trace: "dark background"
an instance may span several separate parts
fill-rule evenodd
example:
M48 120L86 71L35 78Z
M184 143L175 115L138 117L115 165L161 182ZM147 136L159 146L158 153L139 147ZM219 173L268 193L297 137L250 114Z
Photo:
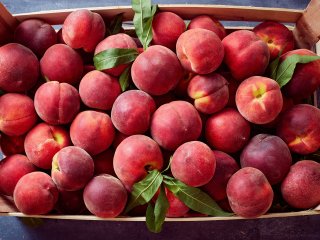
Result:
M264 219L199 222L166 222L162 232L158 234L149 233L145 226L144 222L119 222L97 221L52 220L45 220L38 226L31 226L22 222L21 219L13 217L0 217L0 240L11 239L25 239L29 240L46 239L91 239L95 240L102 239L173 239L177 240L182 239L186 240L193 239L217 239L221 240L230 239L234 239L238 240L245 239L270 239L275 240L280 239L284 240L301 239L320 239L320 216L305 216L301 217L296 217ZM58 1L32 0L6 0L2 3L9 9L11 13L19 13L37 11L84 7L94 7L130 5L131 0L120 0L116 1L104 0L80 0L72 1L62 0ZM237 1L233 0L218 1L198 0L177 0L173 1L167 0L154 0L153 3L206 4L217 4L268 7L280 7L300 9L304 9L308 4L308 0L291 1L271 0L266 1L250 0Z

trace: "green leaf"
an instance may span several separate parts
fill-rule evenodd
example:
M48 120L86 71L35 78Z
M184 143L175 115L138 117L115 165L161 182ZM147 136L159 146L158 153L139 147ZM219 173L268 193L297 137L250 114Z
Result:
M302 63L303 64L318 60L320 59L320 56L313 56L305 55L303 56L295 54L286 58L279 66L277 70L276 78L275 79L280 86L281 87L285 86L291 79L293 75L295 68L298 63Z
M113 18L108 27L109 35L111 35L119 33L121 31L123 18L124 13L120 13L118 14Z
M149 45L152 39L152 23L155 12L156 13L157 9L157 5L151 5L151 0L132 0L132 7L135 13L133 21L135 27L136 33L142 44L144 49L146 49Z
M152 170L144 179L134 184L133 187L125 212L126 213L135 207L139 205L142 205L148 203L153 197L159 188L163 180L163 176L161 174L158 170Z
M163 176L165 185L172 193L182 201L191 209L195 211L213 216L232 216L233 214L223 211L211 197L198 188L188 186L180 181L168 176Z
M137 49L131 49L115 48L111 48L113 49L108 49L99 53L95 55L93 59L95 68L98 70L103 70L112 68L122 64L126 64L131 62L135 60L139 53L138 53Z
M130 75L130 71L131 67L129 65L123 72L120 76L119 78L119 82L122 90L123 92L128 89L129 85Z
M269 67L270 78L274 79L275 81L276 77L277 71L279 64L280 58L282 54L284 48L282 48L279 52L279 53L276 59L275 59L269 64L268 69Z
M146 213L146 222L148 229L152 232L157 233L161 232L163 223L164 223L166 214L168 210L169 206L169 204L168 200L166 196L165 189L163 185L161 185L160 189L160 193L153 208L152 203L149 203L148 206Z

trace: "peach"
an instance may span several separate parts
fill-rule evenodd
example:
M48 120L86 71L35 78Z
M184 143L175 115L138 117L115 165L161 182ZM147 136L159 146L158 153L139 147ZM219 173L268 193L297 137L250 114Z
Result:
M284 112L277 126L277 135L282 138L292 152L305 155L312 153L319 149L320 145L320 110L313 106L305 104L299 104L292 107L288 110Z
M240 113L236 110L231 108L227 108L223 110L210 116L206 123L205 130L205 136L209 145L214 148L221 151L228 153L234 153L242 149L248 141L250 137L250 132L251 128L249 122L242 117Z
M83 48L87 52L93 52L96 46L105 36L106 28L103 18L97 13L92 12L86 9L79 9L81 10L76 10L69 14L64 21L62 28L62 37L64 42L71 47L75 49Z
M201 133L202 127L202 122L199 114L195 108L189 103L184 101L174 101L167 104L160 106L154 113L151 121L151 125L150 129L152 138L162 147L167 150L171 150L172 151L178 148L182 144L189 141L197 140Z
M97 109L102 110L110 110L113 104L117 97L121 92L121 88L118 80L102 72L95 70L89 72L84 76L80 82L79 88L79 92L81 99L86 106Z
M112 108L111 115L112 122L117 129L117 130L126 135L142 134L142 133L146 132L149 128L152 115L156 109L155 103L152 97L148 94L140 90L130 90L121 94L115 101Z
M234 174L233 174L228 182L227 187L227 195L231 209L238 215L245 218L255 218L260 216L264 214L268 211L272 204L274 194L272 188L264 174L259 170L255 168L250 167L246 167L239 170Z
M41 172L33 172L25 175L19 180L14 190L14 201L16 206L22 213L31 215L46 214L50 212L54 207L58 199L59 192L56 186L52 180L50 176L45 173Z
M14 34L14 41L23 45L27 47L31 50L40 58L41 58L47 49L53 45L57 43L57 35L53 27L49 24L42 20L38 19L27 19L20 23L16 28Z
M176 48L177 55L182 65L187 71L192 72L198 74L206 74L210 73L214 71L219 67L223 60L224 54L224 49L220 39L216 34L211 31L205 29L197 28L195 29L191 29L181 34L177 41Z
M0 139L0 148L2 152L5 156L9 156L15 154L24 153L24 145L25 135L13 136L9 136L5 134L2 133Z
M314 161L310 160L302 160L292 165L288 174L283 181L281 185L281 192L284 199L289 205L295 208L303 209L307 209L316 207L320 202L320 164Z
M99 217L106 218L112 218L116 217L124 210L127 200L127 192L120 180L110 175L106 174L102 174L93 178L86 186L84 190L83 195L84 201L87 208L91 213Z
M93 156L94 166L94 175L105 174L109 174L115 176L115 173L113 167L113 163L114 151L110 149L107 149L107 150L97 155Z
M80 99L79 94L76 88L69 84L65 83L60 83L56 81L52 81L42 84L37 90L35 94L34 101L34 105L37 113L41 119L47 123L52 125L65 124L70 123L74 118L78 112L80 108Z
M175 88L178 83L183 76L183 69L177 57L174 52L167 48L159 45L155 45L148 48L136 58L132 65L131 71L132 79L134 83L137 88L148 93L152 95L162 95L166 93Z
M88 110L79 113L76 117L72 123L70 127L70 134L71 140L74 145L82 148L87 151L91 155L95 155L100 153L108 149L111 145L113 141L115 134L115 130L113 126L110 118L108 114L100 112Z
M259 169L266 177L271 185L279 184L285 177L289 171L290 167L292 163L292 159L290 151L287 145L282 139L277 136L266 134L258 134L252 138L242 151L240 158L241 167L253 167Z
M94 172L94 164L93 160L89 154L84 150L78 147L74 146L68 146L58 151L54 156L52 162L52 168L51 175L53 180L59 189L70 191L74 191L82 189L90 180L93 176Z
M193 29L197 28L206 29L211 31L215 33L221 40L226 36L226 32L224 26L215 18L211 16L205 15L199 15L191 20L188 26L188 29Z
M192 78L189 84L188 89L188 93L190 97L194 99L194 105L197 110L203 113L207 114L211 114L219 111L225 107L228 102L229 94L228 87L228 83L224 77L216 73L212 73L207 75L197 75Z
M294 39L292 31L291 31L284 25L278 22L272 21L264 21L256 26L253 30L253 32L265 42L268 46L270 53L270 60L272 60L279 56L280 52L283 54L294 49Z
M28 90L32 88L36 83L38 79L39 75L39 62L35 54L29 49L24 46L17 43L10 43L0 47L0 89L9 92L23 92Z
M244 118L253 123L258 124L263 124L268 123L274 120L282 110L283 104L282 94L279 86L277 82L272 79L264 77L258 76L253 76L243 81L239 86L236 93L236 105L240 113Z
M184 76L178 83L173 92L177 97L180 97L180 99L189 99L188 92L188 87L189 83L191 80L196 74L188 72L185 71ZM192 100L191 98L190 102ZM187 101L189 100L185 100Z
M22 94L12 93L8 93L0 96L0 131L10 136L18 136L24 134L32 128L35 124L37 120L37 116L32 99L27 96Z
M295 67L294 73L290 81L283 87L283 91L286 96L299 100L300 99L306 98L312 95L315 90L320 86L320 59L312 62L304 64L297 64L296 69ZM315 52L305 49L299 49L290 51L280 57L280 63L284 61L288 57L296 54L303 56L316 56Z
M33 172L37 170L36 168L29 160L26 156L20 154L16 154L7 157L0 161L0 194L8 195L9 196L13 196L14 189L16 185L20 178L29 173Z
M42 76L48 81L57 81L61 83L63 82L71 84L75 84L79 83L83 73L83 61L81 57L75 50L68 46L64 44L56 44L47 49L47 50L43 56L40 61L40 67Z
M214 154L210 148L206 144L199 141L190 141L179 146L174 153L171 162L171 166L170 166L172 174L175 178L190 186L195 187L203 186L209 182L213 176L215 172L216 164L216 160Z
M86 209L83 198L83 190L73 191L66 191L58 189L59 191L59 197L57 202L55 208L59 213L66 214L79 214L83 213Z
M103 40L97 45L95 49L94 54L95 55L103 51L114 48L118 48L131 49L129 48L137 49L137 46L135 42L129 35L123 33L119 33L114 35L109 36ZM122 64L110 69L102 70L106 73L116 77L120 76L123 71L128 67L128 64Z
M165 187L166 196L168 200L169 203L169 207L166 214L166 217L174 218L177 217L182 217L190 210L188 206L187 206L178 198L169 190L166 188Z
M152 22L152 44L155 45L161 45L166 47L174 51L175 49L177 40L182 33L186 30L186 26L182 18L174 13L170 12L160 12L155 15Z
M49 125L45 123L40 123L30 130L26 136L24 144L25 151L27 156L32 163L36 166L43 169L51 169L53 156L60 150L65 147L71 145L71 141L67 130L62 127Z
M117 176L121 181L129 192L132 190L132 186L137 182L141 180L147 175L148 171L155 169L161 170L163 163L163 159L162 154L160 148L156 142L152 139L146 136L142 135L132 135L122 141L117 148L114 155L113 162L115 172Z
M232 75L236 80L241 81L252 76L258 75L262 75L265 71L267 67L269 62L270 54L267 44L251 31L247 30L239 30L230 34L223 39L222 42L225 52L224 61L230 70Z
M237 163L234 158L233 158L229 155L223 152L216 150L213 151L216 161L216 167L214 175L210 181L206 184L201 187L204 191L208 193L215 201L221 202L227 199L226 189L228 181L233 174L239 170L239 167Z

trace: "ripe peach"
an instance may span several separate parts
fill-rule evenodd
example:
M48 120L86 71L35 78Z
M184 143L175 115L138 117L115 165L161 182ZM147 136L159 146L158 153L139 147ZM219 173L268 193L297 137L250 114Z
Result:
M192 187L197 187L202 186L208 183L214 175L216 166L216 160L214 154L210 148L205 144L199 141L192 141L183 144L177 148L173 155L171 162L171 171L173 176L177 179Z
M284 199L289 205L295 208L306 209L312 208L317 206L320 202L320 164L314 161L310 160L302 160L292 165L288 174L283 181L281 185L281 192Z
M27 96L22 94L12 93L8 93L0 96L0 131L10 136L17 136L25 134L26 132L30 130L37 120L37 116L32 99Z
M156 109L156 106L154 101L150 95L140 90L130 90L121 94L115 101L112 107L111 116L112 121L117 130L124 134L128 135L141 134L147 131L149 127L152 115Z
M9 92L23 92L28 90L32 88L36 83L38 79L39 75L39 62L37 58L33 52L29 49L17 43L10 43L0 47L0 89Z
M124 185L128 191L131 191L133 185L137 182L141 180L146 176L148 171L155 169L160 170L163 165L163 161L162 154L160 148L156 142L152 139L146 136L142 135L132 135L122 141L117 148L114 155L113 162L115 172L117 176L121 181Z
M56 81L53 81L42 84L37 90L35 94L34 101L35 108L37 113L41 119L47 123L52 125L65 124L70 123L74 118L78 112L80 108L80 99L78 91L72 85L65 83L60 83Z
M256 124L263 124L268 123L274 120L282 110L283 103L282 94L279 86L277 82L272 79L264 77L258 76L253 76L243 81L239 86L236 93L236 103L238 110L243 117L249 121Z
M166 187L165 189L166 196L167 198L169 203L169 207L166 214L166 217L174 218L175 217L183 217L189 211L189 207L187 206L178 198L169 190Z
M94 166L94 175L105 174L109 174L115 176L115 173L113 167L113 163L114 151L109 148L105 151L97 155L93 156Z
M186 26L182 18L174 13L170 12L160 12L155 15L152 22L152 31L153 37L152 41L153 45L161 45L166 47L174 51L175 49L177 40L182 33L186 30Z
M127 192L120 180L110 175L106 174L102 174L93 178L86 186L84 190L83 195L84 201L87 208L90 212L99 217L106 218L112 218L116 217L123 211L127 201Z
M224 77L216 73L212 73L207 75L197 75L192 78L189 84L188 89L188 93L190 97L194 99L194 105L197 110L203 113L207 114L211 114L219 111L225 107L228 102L229 94L228 87L228 83Z
M7 157L0 161L0 194L8 195L9 196L13 196L14 189L17 183L21 177L31 172L33 172L37 170L35 166L32 164L26 156L20 154L16 154Z
M182 65L187 71L192 72L199 74L206 74L210 73L214 71L219 67L223 60L224 54L224 49L221 42L220 38L214 33L208 30L204 29L197 28L195 29L191 29L181 34L177 41L176 48L177 55Z
M184 101L174 101L167 104L160 106L155 112L152 117L151 124L151 135L154 140L162 147L167 150L171 150L172 151L179 147L182 144L189 141L197 140L201 133L202 127L202 122L199 114L195 108L189 103Z
M104 151L109 148L113 141L115 135L115 131L110 118L108 114L101 112L88 110L79 113L76 117L72 123L70 127L70 134L71 140L74 145L82 148L92 155L98 154Z
M234 174L231 177L227 185L227 194L230 206L234 213L242 217L247 218L255 218L260 216L264 214L268 211L272 204L274 194L272 188L264 174L259 170L255 168L250 167L246 167L239 170Z
M117 97L121 92L121 88L118 80L100 71L94 70L86 74L82 79L79 86L79 92L81 99L86 106L97 109L104 110L110 110L114 102Z
M58 195L59 193L57 188L50 176L45 173L41 172L33 172L25 175L19 180L15 188L13 196L15 204L22 213L31 215L46 214L50 212L54 207L58 199Z
M288 147L284 141L280 138L276 136L265 134L259 134L254 136L242 151L240 158L241 167L253 167L259 169L266 177L271 185L277 184L281 182L285 177L289 171L290 167L292 163L292 159L290 151Z
M296 153L301 154L309 154L314 152L319 149L320 145L320 110L313 106L305 104L299 104L294 106L285 112L283 114L278 124L277 129L277 135L284 140L284 141L288 146L290 150Z
M257 75L262 75L268 66L270 55L269 49L266 43L263 41L256 35L252 32L248 30L239 30L230 34L223 39L222 42L225 52L224 61L230 70L232 75L236 80L241 81L249 77Z
M5 156L9 156L15 154L24 153L24 145L25 135L13 136L9 136L3 133L1 133L0 142L0 150Z
M268 46L270 53L270 60L276 59L281 51L283 54L294 49L294 39L292 31L291 31L284 25L278 22L272 21L264 21L264 22L257 25L253 30L253 32L265 42Z
M53 180L59 189L70 191L74 191L82 189L90 180L93 176L94 172L94 163L90 155L84 150L78 147L74 146L69 146L62 149L55 154L53 158L51 175Z
M97 13L92 12L86 9L81 9L71 12L66 18L63 24L62 29L62 37L65 43L71 47L75 49L83 48L87 52L93 52L96 46L105 36L106 28L103 18Z
M68 46L64 44L56 44L47 49L47 50L43 56L40 61L41 75L48 81L57 81L61 83L63 82L71 84L75 84L79 83L83 73L83 61L81 57L75 50Z
M53 27L49 24L42 20L38 19L27 19L20 23L15 30L14 35L14 41L23 45L27 47L31 50L40 58L41 58L47 49L53 45L57 43L57 35Z
M66 214L79 214L83 213L86 209L83 198L83 190L73 191L66 191L59 189L59 195L58 200L55 206L55 208L59 213Z
M188 26L188 30L191 29L200 28L209 30L215 33L221 40L226 36L226 32L224 26L215 18L211 16L205 15L199 15L191 20Z
M43 169L51 169L53 156L61 149L72 144L68 132L62 127L49 125L45 123L40 123L30 130L26 136L24 144L25 151L27 156L32 163L36 166Z
M227 153L234 153L242 149L248 141L250 137L250 130L251 128L249 122L246 121L237 110L231 108L227 108L219 112L210 116L206 123L205 131L205 135L209 145L214 148L218 150L223 151Z

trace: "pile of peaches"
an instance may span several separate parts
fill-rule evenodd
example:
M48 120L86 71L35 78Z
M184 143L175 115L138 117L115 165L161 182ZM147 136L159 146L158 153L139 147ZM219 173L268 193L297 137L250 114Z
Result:
M280 202L293 210L315 208L320 202L320 164L310 157L320 148L320 109L306 103L320 85L320 60L304 63L298 63L289 82L283 88L270 76L270 63L276 59L281 63L292 55L317 56L307 49L296 49L292 32L283 24L269 21L259 24L252 30L239 30L227 32L221 23L211 16L199 15L186 24L182 18L172 12L157 12L152 23L152 45L144 50L137 36L130 36L123 31L110 35L105 21L99 14L86 10L78 10L71 13L65 20L60 31L56 32L50 24L38 19L29 19L20 23L14 31L12 42L0 46L0 125L1 137L0 144L4 157L0 163L0 194L12 198L18 210L26 214L82 214L91 213L99 217L114 217L122 215L133 186L147 176L148 172L155 169L162 171L170 164L169 175L189 186L202 189L223 209L247 218L257 217L271 210L272 206ZM136 49L138 54L133 63L122 63L107 69L97 70L93 61L95 55L114 48ZM166 188L169 205L166 217L190 216L189 207ZM118 80L126 70L130 78L127 88L123 87ZM131 211L131 215L145 213L143 206Z

